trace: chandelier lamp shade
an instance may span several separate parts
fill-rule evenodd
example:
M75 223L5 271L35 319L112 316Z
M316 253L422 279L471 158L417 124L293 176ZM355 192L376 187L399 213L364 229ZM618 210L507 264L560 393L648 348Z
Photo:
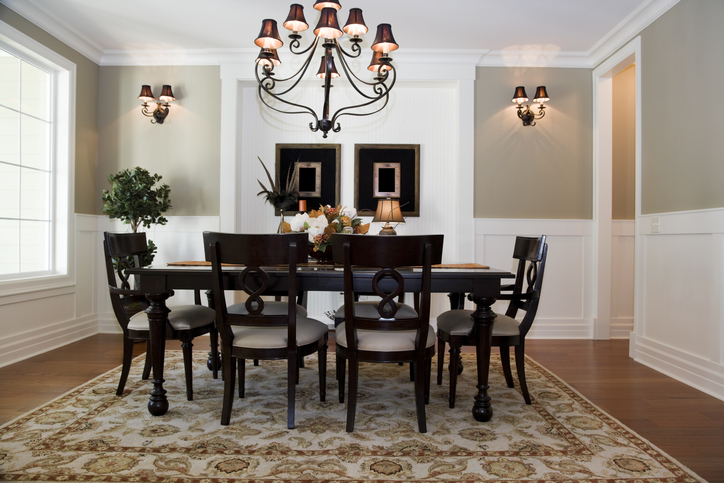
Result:
M550 100L545 86L537 86L536 93L534 100L535 103L539 103L538 114L532 112L529 105L523 106L524 103L528 101L528 98L524 86L517 86L513 97L511 101L517 104L517 115L522 121L524 126L536 126L536 121L544 117L545 113L545 103Z
M339 132L341 127L338 121L341 116L368 116L379 112L387 106L389 94L396 81L396 71L388 54L399 48L394 38L390 24L383 23L378 25L374 41L371 46L373 57L367 69L375 74L373 78L366 80L354 73L348 60L361 57L363 37L368 31L361 8L350 8L346 23L341 28L337 15L341 7L340 2L317 0L313 8L319 11L319 18L313 30L314 40L305 48L301 47L302 32L310 29L310 24L306 21L303 5L292 4L287 17L281 25L292 32L289 36L289 52L304 59L300 68L291 76L283 78L277 76L275 70L282 62L278 51L283 45L275 19L265 19L255 43L261 50L256 60L256 76L260 101L270 109L287 114L309 114L314 120L308 124L313 133L321 130L325 139L329 132ZM324 98L321 112L303 104L296 97L292 99L291 93L301 82L313 61L320 58L316 52L319 47L322 51L321 62L315 76L323 80ZM353 88L358 99L351 104L332 111L330 97L332 81L342 76ZM352 45L347 49L343 48L339 40L346 34Z

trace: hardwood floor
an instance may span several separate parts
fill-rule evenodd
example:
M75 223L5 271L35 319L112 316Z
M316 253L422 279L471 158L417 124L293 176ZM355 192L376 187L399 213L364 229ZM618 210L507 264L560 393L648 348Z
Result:
M724 402L689 387L628 358L628 341L552 340L528 340L526 350L528 355L560 377L594 403L711 483L724 483ZM119 335L102 334L0 369L0 425L5 423L89 380L119 365L121 361L121 339ZM209 351L205 339L197 338L193 349ZM142 354L146 346L136 345L136 354ZM178 341L169 341L168 348L178 348Z

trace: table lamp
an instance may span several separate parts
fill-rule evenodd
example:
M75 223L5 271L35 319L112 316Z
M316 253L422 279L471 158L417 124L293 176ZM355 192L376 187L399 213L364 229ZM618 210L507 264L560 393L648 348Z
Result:
M378 203L375 215L372 222L385 224L379 233L379 235L396 235L396 232L390 223L404 223L404 219L401 210L399 200L395 200L388 198L378 200Z

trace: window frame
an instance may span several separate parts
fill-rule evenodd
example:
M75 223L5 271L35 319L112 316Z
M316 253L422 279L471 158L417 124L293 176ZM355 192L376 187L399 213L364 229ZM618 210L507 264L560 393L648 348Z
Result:
M50 270L41 272L32 272L7 275L0 278L0 295L6 295L61 287L75 284L75 259L74 255L75 237L74 194L75 128L76 84L76 64L9 25L0 20L0 47L15 56L49 73L51 77L51 117L52 127L50 131L51 175L51 191Z

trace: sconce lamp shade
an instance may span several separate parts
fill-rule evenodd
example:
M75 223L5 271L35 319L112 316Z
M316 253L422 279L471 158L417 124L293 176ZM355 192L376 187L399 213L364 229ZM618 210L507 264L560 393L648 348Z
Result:
M298 4L291 4L290 9L288 16L282 25L287 29L296 32L306 31L309 27L304 16L303 10L303 6Z
M256 45L264 49L278 49L283 45L278 32L276 20L270 19L266 19L262 21L262 26L259 34L255 41Z
M318 77L324 79L326 76L326 66L327 68L326 60L326 56L321 56L321 63L316 75ZM339 74L334 64L334 60L332 57L332 62L331 75L332 79L338 78Z
M372 59L367 69L375 73L379 71L384 72L390 69L388 65L381 62L380 59L384 54L381 52L373 52Z
M541 103L548 102L550 99L547 93L546 88L545 86L538 86L536 92L534 100L534 102L539 103Z
M392 33L391 26L390 24L378 24L376 36L371 48L373 51L378 52L388 53L398 49L400 47L396 42Z
M152 93L151 88L149 85L142 85L142 89L140 95L139 93L138 99L141 100L145 103L147 103L155 100L155 98Z
M332 8L336 10L341 10L341 5L338 0L317 0L314 5L313 8L320 11L326 8Z
M327 7L327 8L322 9L318 23L313 33L318 37L322 38L331 39L342 37L343 33L340 27L337 18L337 9Z
M394 229L389 223L404 223L404 219L400 207L399 200L387 199L379 199L375 215L372 222L379 223L385 223L379 234L382 235L397 235Z
M353 36L357 36L365 34L369 31L364 21L361 9L357 8L351 8L350 10L348 19L343 29L346 34Z
M519 104L521 104L528 101L528 99L524 86L517 86L514 95L512 99L512 102Z
M276 49L269 49L267 50L261 49L259 56L256 58L256 62L264 66L269 65L277 66L281 64L281 62ZM265 53L267 55L261 55Z
M167 103L171 101L175 101L175 97L172 91L172 89L170 85L163 85L162 92L160 96L159 95L159 100L160 100Z

